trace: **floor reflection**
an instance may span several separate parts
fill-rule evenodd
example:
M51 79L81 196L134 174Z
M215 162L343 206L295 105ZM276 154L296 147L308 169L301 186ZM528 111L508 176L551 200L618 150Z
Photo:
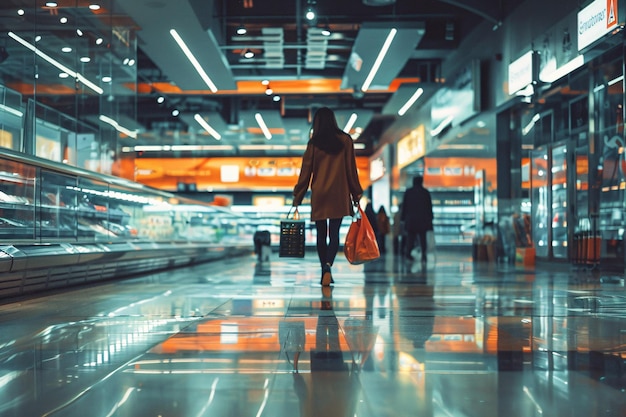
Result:
M556 265L525 272L472 263L466 254L439 252L436 266L423 268L389 254L363 266L353 266L340 259L333 268L335 286L321 289L315 258L258 260L251 256L55 294L0 306L0 416L268 416L393 417L416 416L590 416L625 417L626 402L626 292L621 280L603 280L601 275L560 269Z

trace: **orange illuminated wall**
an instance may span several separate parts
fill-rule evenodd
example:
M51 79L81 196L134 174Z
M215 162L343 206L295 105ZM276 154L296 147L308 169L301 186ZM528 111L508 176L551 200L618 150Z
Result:
M425 157L425 161L424 184L426 188L473 187L475 184L475 176L477 172L484 169L486 174L486 183L489 191L493 191L497 189L497 163L495 158L479 158L459 157L433 158Z
M176 191L178 183L196 184L198 191L211 190L263 189L292 190L298 178L301 162L301 157L279 157L275 158L267 157L250 158L242 157L207 157L203 158L134 158L134 164L127 161L118 165L121 176L155 188L170 191ZM369 159L365 157L357 157L357 167L362 187L366 188L370 185L369 174Z

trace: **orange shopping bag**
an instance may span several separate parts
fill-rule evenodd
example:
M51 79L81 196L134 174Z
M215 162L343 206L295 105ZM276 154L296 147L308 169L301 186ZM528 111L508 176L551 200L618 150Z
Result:
M355 215L347 233L344 245L344 253L346 258L351 264L356 265L374 260L380 257L380 253L375 234L364 212L359 205L358 211Z

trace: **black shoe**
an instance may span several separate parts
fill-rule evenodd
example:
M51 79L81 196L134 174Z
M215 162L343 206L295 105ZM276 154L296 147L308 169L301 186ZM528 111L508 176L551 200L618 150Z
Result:
M331 272L331 268L329 264L325 264L322 268L322 277L320 283L323 286L330 286L331 283L334 283Z

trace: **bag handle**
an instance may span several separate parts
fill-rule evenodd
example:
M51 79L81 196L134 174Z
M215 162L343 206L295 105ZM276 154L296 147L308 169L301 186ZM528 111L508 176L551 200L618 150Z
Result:
M300 215L297 206L291 206L286 218L289 219L292 212L292 210L296 209L295 210L293 214L293 218L294 220L298 220L300 219Z

